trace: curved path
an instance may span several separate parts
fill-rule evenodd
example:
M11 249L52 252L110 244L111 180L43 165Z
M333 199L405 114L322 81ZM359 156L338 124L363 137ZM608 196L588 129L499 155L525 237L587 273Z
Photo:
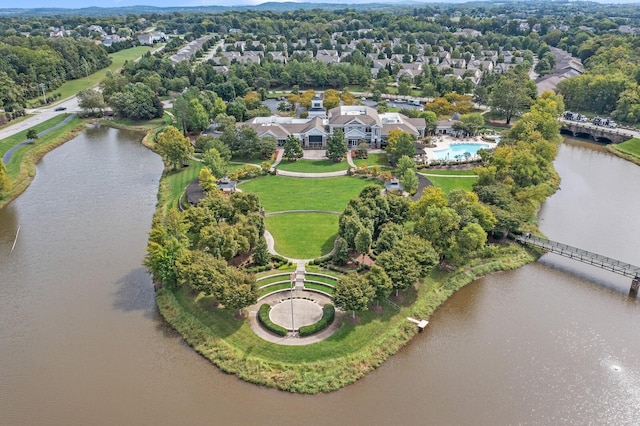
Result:
M249 318L250 326L253 332L262 339L272 343L291 346L299 346L312 344L323 340L331 336L339 329L342 324L345 313L336 308L334 322L324 330L310 336L302 337L291 334L283 337L270 332L261 325L257 317L257 311L264 302L273 306L279 303L284 299L289 299L289 292L281 292L271 294L262 299L256 304L249 307ZM303 298L312 299L321 306L328 303L332 303L332 299L323 294L306 290L294 290L293 298Z
M319 173L314 173L294 172L277 169L278 164L282 161L283 150L278 150L278 155L276 160L272 166L272 170L275 170L277 176L278 175L287 177L306 178L324 178L344 176L348 175L349 169L340 171ZM349 149L346 154L347 163L351 169L356 167L351 157L351 152ZM308 155L309 150L306 149L304 158ZM309 156L310 159L317 159L316 156ZM315 151L309 151L311 152L317 152Z
M305 178L324 178L344 176L348 175L348 170L337 171L335 172L315 173L311 173L293 172L276 169L276 175L284 176L288 177Z
M14 152L21 147L25 145L33 142L33 139L28 139L8 149L3 156L2 160L4 164L8 164ZM61 122L56 125L46 129L38 133L38 138L46 134L63 126L73 119L77 114L70 114Z

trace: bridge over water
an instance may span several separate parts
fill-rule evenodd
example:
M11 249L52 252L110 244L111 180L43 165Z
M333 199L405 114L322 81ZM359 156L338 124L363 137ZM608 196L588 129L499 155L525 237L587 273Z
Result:
M638 136L637 132L625 129L613 128L597 126L587 122L580 122L561 119L560 121L561 127L561 132L568 133L575 137L589 137L598 142L620 143Z
M635 297L640 289L640 267L626 263L604 256L561 243L538 237L527 234L515 236L515 240L523 244L538 247L553 253L585 263L628 277L632 279L629 295Z

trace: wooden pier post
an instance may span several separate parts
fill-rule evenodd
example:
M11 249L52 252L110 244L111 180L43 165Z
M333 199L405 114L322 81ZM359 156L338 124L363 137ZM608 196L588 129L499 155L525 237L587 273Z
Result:
M629 296L632 297L636 298L640 289L640 276L636 275L636 276L632 281L631 287L629 292Z

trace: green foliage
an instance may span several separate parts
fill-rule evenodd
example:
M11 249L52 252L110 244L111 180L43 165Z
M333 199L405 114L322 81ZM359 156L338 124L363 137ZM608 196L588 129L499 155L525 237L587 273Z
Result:
M107 103L118 115L135 120L146 120L163 116L163 108L161 102L153 91L143 83L134 83L136 84L124 86L121 91L115 93L108 98Z
M389 296L393 288L393 284L391 280L382 267L374 264L371 268L369 272L366 273L364 277L375 292L375 299L379 301Z
M349 254L348 245L344 238L338 237L333 245L335 250L332 259L333 263L337 265L344 265L348 262L349 258Z
M289 161L294 161L303 156L303 150L297 138L293 135L289 135L285 141L284 148L283 146L284 151L283 156Z
M183 136L178 129L172 126L168 126L157 136L156 147L157 150L166 161L173 165L174 169L178 169L178 166L187 161L194 151L189 139Z
M411 194L415 194L418 188L419 182L417 175L414 169L407 169L400 177L400 182L405 191Z
M270 320L269 314L271 309L270 305L265 303L260 306L258 313L258 318L261 324L267 328L270 331L280 336L286 336L288 333L287 329L281 326L274 323Z
M225 177L228 171L228 161L224 160L216 148L210 148L203 157L203 163L210 171L214 177L219 179Z
M363 141L359 143L357 148L355 152L355 157L358 159L367 159L368 157L368 151L369 145L364 141Z
M523 112L532 102L536 94L534 84L533 89L528 85L532 82L527 75L516 71L509 70L506 74L502 74L492 91L489 101L490 106L496 111L504 116L508 125L514 116Z
M306 326L300 327L299 332L300 337L305 337L319 332L325 329L332 324L335 317L335 307L331 304L325 304L322 309L323 311L322 318L317 322L313 324Z
M268 264L270 257L267 247L267 243L264 237L262 235L259 239L255 249L253 253L253 264L260 266L264 266Z
M30 139L34 141L38 139L38 133L36 129L32 128L31 128L27 130L26 137L28 139Z
M412 159L415 155L415 141L413 136L406 132L394 129L389 132L387 150L390 155L390 162L395 165L404 155Z
M0 197L1 199L10 188L11 186L11 182L7 175L6 170L4 163L0 159Z
M326 154L329 159L334 162L340 162L344 157L347 151L346 143L345 143L343 130L339 129L334 129L333 134L328 137L326 149Z
M367 309L369 301L373 299L375 295L375 291L365 279L357 274L351 273L343 277L335 286L334 301L336 306L346 311L352 311L352 316L355 317L355 311L363 311Z

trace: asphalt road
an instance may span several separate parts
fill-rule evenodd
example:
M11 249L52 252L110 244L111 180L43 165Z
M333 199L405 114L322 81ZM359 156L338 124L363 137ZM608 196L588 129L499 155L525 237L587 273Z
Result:
M78 101L76 97L72 97L52 105L27 111L28 114L32 114L33 115L24 120L4 128L0 130L0 140L11 136L48 120L57 115L72 112L82 112L78 105ZM54 109L59 107L64 107L67 109L63 111L54 111Z

